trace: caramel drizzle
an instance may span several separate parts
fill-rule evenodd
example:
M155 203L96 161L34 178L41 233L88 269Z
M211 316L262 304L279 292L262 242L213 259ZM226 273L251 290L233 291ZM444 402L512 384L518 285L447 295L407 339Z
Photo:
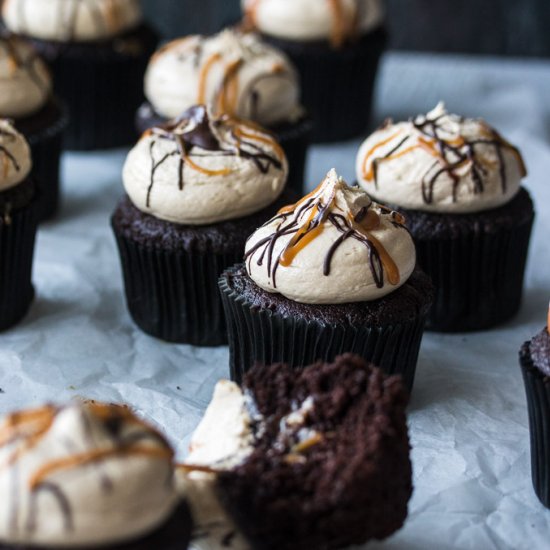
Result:
M146 205L149 209L157 171L170 157L179 156L178 187L181 191L184 186L184 169L185 165L208 177L227 176L232 173L232 168L225 168L217 170L211 170L197 164L191 156L192 149L197 145L193 141L193 136L200 134L203 139L212 142L208 148L213 156L236 156L247 159L254 163L260 172L266 174L272 166L277 170L283 169L284 152L274 139L251 123L225 115L214 121L210 121L204 106L197 106L188 110L181 118L164 126L152 128L144 133L144 137L151 136L161 139L173 141L176 146L175 150L165 154L159 159L155 159L156 138L150 142L149 149L151 160L151 169L150 182L147 190ZM220 125L225 124L229 125L231 137L235 142L223 141L210 129L210 124ZM271 155L259 145L270 145L275 151L276 156ZM193 129L186 133L184 130L193 118L197 124ZM259 135L248 132L247 129L256 132L263 132Z
M506 168L503 155L503 148L511 151L520 163L522 175L526 176L526 170L521 155L517 149L491 128L485 127L484 137L468 141L461 136L454 139L445 139L439 136L442 129L440 121L446 114L433 118L417 119L411 122L420 135L412 145L407 144L414 139L412 134L404 134L404 130L399 130L373 147L366 153L362 167L363 178L368 182L373 182L378 188L378 170L380 165L400 158L420 148L433 157L434 162L422 178L421 190L423 199L426 204L433 204L435 187L444 174L451 178L453 186L452 190L453 202L457 202L457 195L461 177L457 172L467 166L470 166L474 186L473 194L482 194L485 188L484 179L492 167L477 158L476 147L480 145L494 146L497 156L502 193L506 193L507 187ZM384 156L375 157L377 150L398 139L400 140Z
M268 222L279 221L272 234L262 239L246 252L245 259L250 263L255 253L260 252L256 264L261 267L267 259L267 275L272 279L274 288L277 288L276 275L279 266L288 267L292 264L298 253L316 239L324 230L326 223L330 223L340 234L326 253L323 263L323 276L329 276L334 255L341 245L348 239L355 239L367 248L369 255L369 266L377 288L383 288L386 273L389 284L399 285L400 275L398 267L384 247L371 233L380 226L380 215L369 207L364 207L354 216L347 216L334 212L335 189L324 205L320 194L324 181L317 188L294 205L282 208L276 217ZM393 224L397 227L403 227L404 219L401 215L381 207L382 214L391 215ZM279 239L289 235L293 236L278 256L274 258L274 249ZM305 218L304 223L298 224L301 218Z

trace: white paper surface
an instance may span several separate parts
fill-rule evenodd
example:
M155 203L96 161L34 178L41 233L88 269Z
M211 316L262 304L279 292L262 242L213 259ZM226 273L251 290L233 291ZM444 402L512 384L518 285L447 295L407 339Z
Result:
M550 547L550 514L537 500L531 487L526 403L517 357L520 345L544 326L550 289L550 62L391 54L383 65L376 112L379 121L390 115L398 119L429 110L440 99L445 99L451 111L485 117L523 150L530 173L525 183L535 197L538 216L531 250L524 305L518 317L498 330L466 336L426 335L420 357L409 418L413 452L415 490L406 527L386 542L369 544L370 550L480 549L544 549ZM166 344L142 334L133 325L125 308L118 256L108 219L122 190L120 172L125 152L98 154L71 154L64 159L64 204L59 219L42 227L38 238L34 276L37 298L26 320L0 337L0 413L46 401L61 401L77 397L130 402L139 413L161 426L183 456L189 437L211 395L215 381L228 375L227 348L203 349ZM333 165L352 181L357 143L318 147L311 156L308 182L313 187Z

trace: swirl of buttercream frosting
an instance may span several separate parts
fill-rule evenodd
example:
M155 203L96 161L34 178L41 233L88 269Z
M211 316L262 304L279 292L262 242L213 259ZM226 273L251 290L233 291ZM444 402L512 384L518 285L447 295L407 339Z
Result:
M156 127L146 132L127 157L123 172L124 187L134 205L140 210L161 219L179 224L202 225L243 217L265 208L276 200L284 188L288 171L288 164L283 151L271 135L254 124L225 115L218 117L212 116L204 106L195 106L188 110L178 119L162 127Z
M37 546L51 548L96 547L115 544L142 537L158 528L171 516L179 502L174 474L173 452L166 440L154 429L137 418L126 407L94 403L77 403L63 407L51 406L21 411L8 415L0 424L0 490L3 496L0 506L0 543L11 545Z
M19 184L27 177L31 170L32 166L31 153L29 145L23 135L16 131L11 122L5 119L0 119L0 160L2 168L0 171L0 192L9 189Z
M296 204L285 208L252 235L247 242L245 255L248 274L258 286L269 292L277 292L294 301L315 304L330 304L371 301L390 293L405 283L414 270L416 259L415 247L401 215L373 202L363 190L350 187L332 170L316 189Z
M299 41L329 40L336 46L340 46L347 40L355 35L368 32L381 24L384 17L384 10L381 0L241 0L242 9L245 15L245 20L254 28L267 35L288 40Z
M25 41L15 36L0 37L0 116L4 117L15 118L25 117L33 114L41 109L46 104L52 93L52 83L49 71L44 63L38 56L31 45Z
M173 41L164 46L151 58L145 77L145 94L156 112L166 118L174 118L193 105L203 103L212 105L219 114L226 113L254 121L267 127L295 120L302 112L299 101L300 94L298 76L290 62L282 52L264 43L255 34L243 34L229 29L211 37L193 36Z
M2 14L5 25L12 32L39 39L61 42L83 42L103 40L112 38L138 26L142 20L142 13L140 0L5 0L2 9Z
M520 152L483 120L461 117L447 112L442 102L427 115L421 115L410 121L395 124L390 121L367 138L361 146L357 155L356 168L358 182L372 197L385 203L408 209L433 212L466 213L478 212L498 207L510 201L520 189L522 178L527 174Z

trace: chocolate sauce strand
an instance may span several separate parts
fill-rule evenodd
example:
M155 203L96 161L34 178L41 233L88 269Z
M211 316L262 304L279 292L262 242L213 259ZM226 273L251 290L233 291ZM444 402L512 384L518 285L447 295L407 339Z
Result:
M330 275L332 259L336 251L345 240L353 235L353 231L351 229L347 231L336 240L329 249L325 257L323 267L323 273L325 277Z
M37 526L37 517L38 513L37 509L38 505L38 498L41 493L48 492L53 496L57 503L64 519L64 528L66 532L72 532L74 529L74 525L72 512L69 500L61 489L56 485L50 482L43 482L35 488L34 488L30 504L31 508L28 520L27 529L30 533L34 533Z

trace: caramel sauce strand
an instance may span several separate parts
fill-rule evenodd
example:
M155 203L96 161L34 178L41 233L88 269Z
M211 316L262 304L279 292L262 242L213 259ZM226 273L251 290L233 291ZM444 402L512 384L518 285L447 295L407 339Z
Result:
M346 25L344 9L341 0L328 0L334 18L333 27L330 39L332 46L336 48L340 48L348 37L349 31L348 26Z

